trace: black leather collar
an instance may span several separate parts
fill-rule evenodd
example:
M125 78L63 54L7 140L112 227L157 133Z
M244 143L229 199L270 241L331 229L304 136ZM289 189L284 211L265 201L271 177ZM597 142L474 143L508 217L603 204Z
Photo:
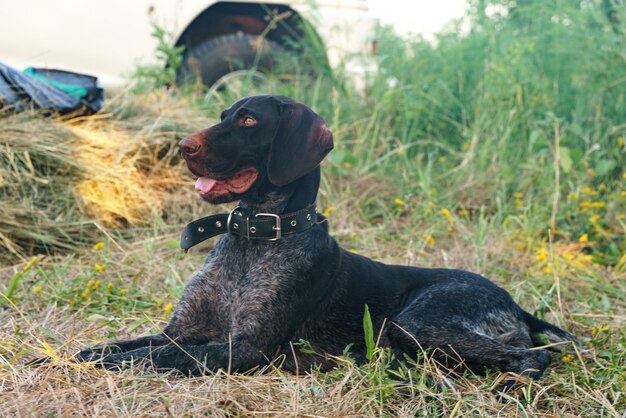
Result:
M249 239L274 241L286 236L305 231L318 222L318 218L323 219L322 215L316 213L316 205L314 203L301 210L286 214L259 213L254 216L249 216L238 206L229 213L213 215L196 220L186 225L181 236L180 243L181 248L186 251L190 248L212 237L226 233L234 234Z

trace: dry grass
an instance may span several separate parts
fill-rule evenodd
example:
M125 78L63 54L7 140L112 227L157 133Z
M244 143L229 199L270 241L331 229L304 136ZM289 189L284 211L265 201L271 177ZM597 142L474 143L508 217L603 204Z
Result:
M71 242L66 239L60 231L66 225L81 217L81 207L67 202L75 200L70 186L81 170L71 156L71 147L72 137L67 128L58 124L51 124L28 115L15 115L4 118L0 130L0 183L3 197L0 201L0 239L3 244L0 248L0 256L9 254L18 255L31 252L36 242L47 242L51 246L63 248L71 247Z
M334 382L319 373L302 377L285 376L276 371L250 376L220 374L204 378L183 379L170 375L149 376L127 373L115 374L93 370L89 366L69 364L22 373L11 385L4 387L6 395L0 395L0 401L7 416L122 416L126 417L143 416L292 416L315 417L384 416L414 417L451 416L553 416L580 417L581 412L559 398L553 387L532 384L527 388L533 392L532 399L515 399L500 401L486 388L479 388L467 380L458 391L435 391L423 385L392 384L382 389L395 392L385 403L379 402L375 393L382 388L374 386L368 377L352 366L344 366L341 370L343 377ZM617 411L611 410L610 403L601 391L592 391L585 395L589 403L608 405L608 416L619 416ZM562 391L582 389L571 382L563 382L558 385Z
M430 361L421 361L412 367L412 381L391 378L384 358L375 359L370 365L358 367L345 359L339 359L339 367L331 373L311 372L301 376L284 374L275 366L246 375L229 375L224 373L192 379L135 369L118 373L94 369L90 365L72 363L70 355L99 341L154 332L163 327L168 315L167 304L176 301L185 280L202 262L207 246L184 257L172 244L173 234L130 242L108 242L103 249L88 249L79 256L59 256L40 259L22 278L15 302L2 313L4 319L0 328L0 406L4 416L247 416L423 416L582 417L603 416L620 417L626 406L623 379L626 375L623 348L625 274L603 270L603 293L613 306L610 311L601 311L595 304L582 302L597 297L596 289L589 289L585 275L560 282L561 304L549 303L548 319L564 325L581 337L586 351L563 362L557 355L551 369L541 381L526 383L520 391L499 398L495 388L505 376L499 373L458 378L454 389L438 389L428 381L442 372ZM443 265L466 268L479 266L467 254L500 254L498 258L486 256L480 264L482 271L510 289L517 299L528 309L540 312L555 283L522 274L508 280L497 271L523 271L533 267L527 258L514 258L515 248L506 249L507 238L493 236L493 242L480 247L460 235L440 245L414 250L406 225L411 216L381 224L406 231L397 235L397 244L388 246L380 243L383 238L379 232L372 231L353 237L348 231L353 228L340 207L330 216L332 229L335 217L344 230L343 244L380 259L404 263L403 253L420 265ZM25 367L26 360L42 356L51 357L50 363L40 367ZM15 274L21 265L1 272L4 278ZM95 264L106 265L104 271L93 270ZM88 284L93 280L102 281L98 288ZM91 288L91 294L83 298L82 291ZM472 229L472 224L464 224L461 229ZM338 191L338 201L347 196Z
M84 203L90 216L108 226L135 225L142 225L159 218L163 210L164 197L170 194L185 183L181 170L170 166L167 161L158 160L159 148L158 144L151 149L147 140L130 136L127 131L119 130L109 124L96 123L87 127L77 126L71 129L76 138L73 150L77 161L83 170L83 177L76 186L76 191ZM172 154L171 145L166 153Z

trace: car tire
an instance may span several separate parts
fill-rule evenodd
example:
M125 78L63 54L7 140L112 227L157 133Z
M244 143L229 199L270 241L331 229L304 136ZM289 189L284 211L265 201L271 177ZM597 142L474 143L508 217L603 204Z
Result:
M251 69L265 73L271 71L279 61L281 56L286 56L287 52L282 46L273 41L255 35L245 34L228 34L206 40L196 45L191 46L185 53L182 67L179 73L179 84L201 83L210 87L223 77L232 72Z

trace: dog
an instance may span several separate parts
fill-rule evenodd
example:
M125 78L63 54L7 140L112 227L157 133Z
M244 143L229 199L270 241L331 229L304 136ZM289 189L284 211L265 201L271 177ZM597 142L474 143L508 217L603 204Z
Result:
M389 348L396 358L413 357L423 349L434 350L447 358L456 358L473 370L496 369L538 379L551 363L551 353L569 342L579 345L575 336L522 310L505 290L478 274L460 270L387 265L342 249L328 233L328 223L316 212L315 203L320 181L320 163L333 147L333 136L322 118L306 106L283 96L259 96L242 98L222 113L220 122L179 141L180 151L190 171L198 178L194 186L203 200L213 204L240 201L229 214L213 215L187 225L180 244L186 249L211 236L224 234L209 253L205 263L190 280L163 333L85 350L76 356L81 361L91 360L106 368L118 368L133 361L146 363L159 370L177 370L185 374L198 375L222 369L241 372L265 365L282 355L282 368L296 373L317 366L323 371L336 366L333 358L350 346L350 355L359 363L367 360L363 321L366 305L381 345Z

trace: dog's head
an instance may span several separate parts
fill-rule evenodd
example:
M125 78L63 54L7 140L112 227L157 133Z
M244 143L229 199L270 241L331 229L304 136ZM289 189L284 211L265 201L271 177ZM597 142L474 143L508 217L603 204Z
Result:
M221 114L221 122L204 130L195 133L180 141L179 147L190 171L197 176L196 189L204 200L214 203L224 203L243 198L252 193L262 193L289 185L317 168L324 157L333 147L332 134L322 118L306 106L283 96L254 96L241 99Z

